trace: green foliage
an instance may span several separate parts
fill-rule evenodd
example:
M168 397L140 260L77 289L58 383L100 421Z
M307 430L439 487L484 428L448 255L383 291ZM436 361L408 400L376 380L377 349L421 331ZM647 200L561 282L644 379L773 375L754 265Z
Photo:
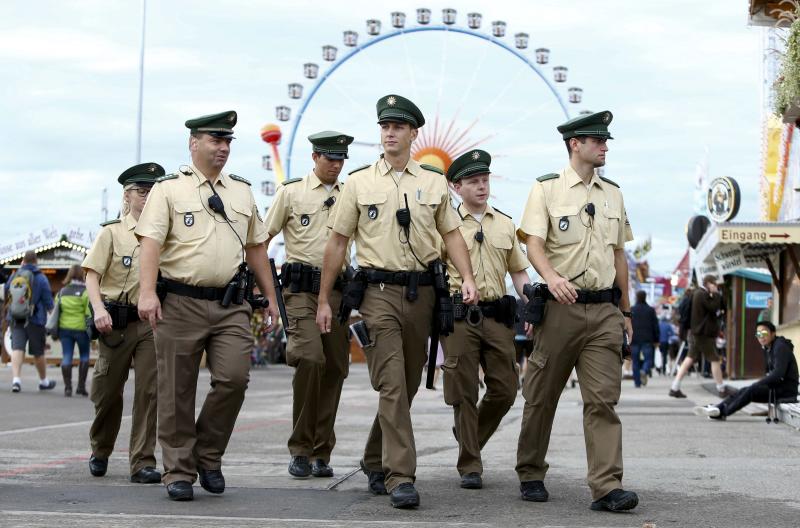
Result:
M800 8L794 15L794 21L789 29L786 45L786 50L782 60L780 76L776 82L775 89L776 94L775 99L775 111L780 115L784 114L789 106L794 102L800 101Z

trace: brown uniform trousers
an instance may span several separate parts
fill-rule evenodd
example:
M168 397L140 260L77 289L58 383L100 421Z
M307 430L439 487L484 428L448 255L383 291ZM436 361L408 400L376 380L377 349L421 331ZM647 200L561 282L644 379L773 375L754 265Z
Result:
M95 456L107 459L111 454L119 432L123 411L123 394L132 361L135 374L134 394L129 452L130 475L146 467L156 467L155 455L157 407L157 368L153 332L147 322L138 321L129 324L124 332L116 330L102 337L99 342L99 356L94 368L91 392L91 399L95 406L95 417L90 429L90 439L92 451ZM112 347L105 343L117 345Z
M386 285L382 288L375 284L369 284L359 311L366 323L371 342L364 350L367 359L371 385L380 394L378 411L367 440L363 461L369 471L384 471L386 488L390 492L401 483L414 482L416 469L416 452L410 412L411 403L418 389L427 355L426 344L429 337L434 299L434 289L430 286L419 286L418 297L413 303L405 299L407 288L399 285Z
M284 296L289 323L288 329L287 364L296 368L293 383L293 430L288 442L289 451L292 456L304 456L329 462L336 441L334 426L343 383L349 371L349 351L348 326L334 319L330 333L321 335L315 321L318 303L316 294L285 292ZM342 294L335 290L330 297L331 307L338 307Z
M155 338L158 373L158 436L162 451L164 470L162 480L166 485L176 481L196 481L197 466L206 469L221 469L221 461L236 421L249 380L250 356L253 346L250 324L251 309L248 303L222 307L219 302L195 299L170 293L165 299L162 310L163 320L158 322ZM206 363L211 375L211 387L195 423L195 406L198 372L204 350L206 354Z
M622 460L622 427L614 408L619 399L621 386L621 369L624 320L618 308L611 303L562 305L550 300L546 305L544 322L536 329L534 350L530 357L523 387L525 402L517 454L516 468L520 481L543 480L548 468L545 458L549 443L553 420L559 398L573 367L577 370L583 404L583 423L588 469L587 479L594 501L616 488L622 488L623 465Z
M484 318L480 324L473 326L463 321L456 321L453 333L444 338L444 402L453 406L456 431L459 447L457 466L460 475L471 473L482 473L483 469L480 452L495 431L515 400L517 391L518 375L515 357L514 330L491 318ZM486 392L478 405L479 388L478 366L483 366Z

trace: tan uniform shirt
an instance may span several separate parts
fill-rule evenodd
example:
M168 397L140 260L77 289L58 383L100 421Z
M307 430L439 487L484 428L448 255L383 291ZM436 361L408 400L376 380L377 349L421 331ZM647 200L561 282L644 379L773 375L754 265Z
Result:
M568 166L559 173L559 177L540 182L536 181L531 189L517 234L520 240L524 242L530 234L545 240L545 255L558 273L571 281L576 288L588 290L598 290L610 288L615 281L614 249L623 249L626 242L634 238L625 212L622 194L618 187L594 175L587 187L572 167ZM594 203L595 212L594 219L585 211L588 203Z
M330 197L334 197L338 202L343 184L337 181L329 192L313 171L301 180L279 186L264 223L269 235L273 237L283 230L285 244L286 262L293 263L297 262L315 267L321 268L325 246L330 235L328 223L337 205L335 202L330 208L323 203ZM349 264L349 250L346 254L346 263Z
M468 248L481 301L493 301L507 294L506 273L512 273L526 269L530 265L515 236L515 227L512 219L488 205L480 222L460 204L457 210L464 224L459 228ZM451 260L447 259L450 288L452 292L460 292L463 280ZM476 241L475 234L482 231L484 238L482 244Z
M221 197L231 226L221 215L213 212L208 204L208 198L213 194L208 179L197 169L191 165L182 167L177 173L177 177L160 181L154 185L135 230L136 237L146 237L156 240L161 246L160 269L164 277L191 285L209 287L224 287L234 275L243 258L242 244L249 247L263 243L267 237L267 233L258 213L257 206L249 184L233 179L228 173L221 173L214 184L214 188Z
M374 164L351 174L340 197L335 215L331 217L330 225L335 232L347 237L354 237L356 246L356 257L359 267L392 270L424 271L428 263L440 257L441 237L461 226L460 219L451 205L445 177L438 173L424 169L411 158L399 179L391 167L382 157ZM405 197L411 214L410 241L406 241L406 236L396 217L396 210L406 207Z
M91 248L88 252L82 264L83 268L93 270L100 275L100 292L104 299L134 304L138 303L139 289L139 256L140 251L139 242L134 233L137 223L132 215L128 214L119 221L104 225L98 234Z

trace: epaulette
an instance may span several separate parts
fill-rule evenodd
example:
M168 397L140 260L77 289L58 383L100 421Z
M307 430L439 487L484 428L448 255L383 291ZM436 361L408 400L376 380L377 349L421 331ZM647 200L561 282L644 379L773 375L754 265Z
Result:
M242 177L238 176L234 174L229 174L229 177L234 180L237 181L245 183L250 186L252 185L250 181Z
M537 181L542 182L550 180L559 178L561 176L557 173L550 173L536 178Z
M155 182L160 182L164 181L178 178L178 174L174 173L172 173L156 178Z
M371 164L366 164L364 165L359 167L349 172L348 175L351 175L355 173L365 169L371 166Z
M428 170L444 175L444 172L439 168L435 166L427 164L420 164L420 168L421 167L427 170Z
M507 218L512 219L512 217L506 213L496 208L493 208L495 212L499 213L504 216L509 217Z
M100 226L103 227L121 222L121 219L117 218L118 219L114 219L101 223Z
M618 188L620 188L620 186L618 184L611 180L602 176L600 176L600 179Z
M286 180L281 184L284 186L295 183L301 181L302 181L303 178L294 178Z

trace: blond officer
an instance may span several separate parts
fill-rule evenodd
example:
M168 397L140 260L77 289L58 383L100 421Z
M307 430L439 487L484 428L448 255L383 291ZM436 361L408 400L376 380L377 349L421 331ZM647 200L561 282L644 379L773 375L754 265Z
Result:
M248 181L222 171L228 158L236 112L230 111L186 121L190 131L189 146L192 162L175 173L162 177L154 187L135 231L141 242L139 315L154 328L158 369L158 432L165 470L163 478L169 497L174 500L193 499L192 484L199 473L201 487L212 493L222 493L226 484L221 470L222 459L244 397L249 378L250 356L253 344L250 328L251 306L240 296L245 295L244 262L253 271L258 288L270 298L269 314L274 322L277 316L264 242L267 236ZM198 371L204 350L211 377L211 387L195 423L195 400ZM163 305L156 293L156 280L160 269L166 293Z
M628 290L628 269L623 245L633 237L625 212L622 194L617 184L596 174L595 170L605 164L612 112L605 111L575 118L558 127L569 151L569 164L560 172L539 177L531 189L518 233L527 246L528 258L548 285L539 298L546 303L543 320L535 329L535 347L530 357L523 388L525 402L516 465L523 500L543 502L549 498L543 480L548 467L545 461L553 419L560 394L574 367L577 371L583 402L583 422L588 464L588 481L593 501L590 508L597 510L624 511L634 508L638 502L637 494L622 489L622 428L614 408L620 395L623 331L631 338Z
M334 321L331 333L321 335L315 323L324 247L328 237L328 219L333 213L342 185L338 180L352 137L331 130L310 135L314 168L306 177L286 181L278 190L265 220L269 241L281 231L284 235L286 258L281 270L284 296L288 318L287 364L295 368L293 383L293 428L288 444L291 460L288 471L293 477L333 477L333 469L328 465L335 442L334 425L343 383L349 368L348 326ZM341 277L337 289L331 296L331 302L338 306L341 299Z
M457 468L461 477L461 487L467 489L481 489L483 468L480 453L515 400L518 386L518 377L515 356L513 324L516 318L516 298L506 294L506 273L510 274L518 296L523 297L523 287L530 279L526 272L528 263L515 236L515 225L509 216L489 205L491 155L483 150L471 150L455 159L447 171L447 177L463 200L457 210L463 223L460 229L468 248L481 300L477 306L466 307L457 302L462 280L457 269L448 258L451 291L455 294L455 323L453 332L444 339L444 400L454 408L455 430L459 445ZM478 405L479 365L483 368L486 392Z
M130 481L140 483L158 483L162 475L155 469L156 417L156 360L153 333L148 323L139 319L136 305L139 293L139 269L140 247L134 231L150 191L156 178L164 175L164 169L156 163L144 163L126 169L117 179L124 189L121 218L104 223L82 265L86 272L86 285L93 312L95 326L99 333L99 356L94 368L91 393L91 398L95 406L95 417L90 429L90 440L92 452L89 462L91 475L104 476L119 431L123 412L123 391L132 364L135 372L135 379L129 452Z
M329 241L326 245L317 321L322 333L332 330L331 291L345 257L348 240L354 238L359 272L352 284L366 286L359 310L366 324L369 340L365 350L372 387L380 394L378 412L372 427L361 465L369 479L369 489L376 494L390 492L391 505L406 508L419 506L419 496L413 485L416 469L416 452L409 408L419 385L426 358L426 347L434 306L433 275L430 264L438 258L442 240L464 280L462 290L465 302L472 304L478 299L466 246L458 228L461 222L450 204L446 180L440 171L418 163L410 157L412 143L424 121L422 113L412 102L398 95L387 95L378 101L377 110L384 153L378 161L352 172L338 201Z

